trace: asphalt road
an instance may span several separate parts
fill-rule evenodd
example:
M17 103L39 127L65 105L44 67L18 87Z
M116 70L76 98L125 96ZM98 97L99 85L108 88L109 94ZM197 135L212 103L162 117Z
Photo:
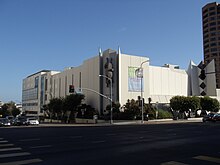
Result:
M89 127L27 127L5 128L0 128L0 165L40 164L41 165L99 165L118 165L116 164L125 165L155 165L159 164L164 165L179 165L192 164L199 165L220 164L220 123L174 123L176 124L126 125Z

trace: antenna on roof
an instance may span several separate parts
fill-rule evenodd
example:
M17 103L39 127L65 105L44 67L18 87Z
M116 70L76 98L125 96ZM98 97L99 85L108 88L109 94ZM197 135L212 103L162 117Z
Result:
M121 55L120 45L119 47L118 45L118 54Z
M102 51L100 47L99 48L99 56L102 56Z

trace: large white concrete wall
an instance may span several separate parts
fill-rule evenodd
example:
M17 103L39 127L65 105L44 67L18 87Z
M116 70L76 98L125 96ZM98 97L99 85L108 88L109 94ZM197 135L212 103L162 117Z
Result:
M70 94L69 91L69 85L74 85L76 93L77 92L79 92L79 89L82 88L82 92L85 96L85 103L88 104L97 109L99 109L99 102L100 96L96 94L96 93L89 90L83 89L84 88L90 89L99 92L99 66L99 56L96 56L96 57L86 60L81 66L77 67L68 68L66 69L62 72L53 76L52 77L52 86L51 84L52 90L52 97L56 98L65 97Z
M149 92L151 99L152 97L152 102L169 102L169 99L173 96L179 95L186 96L187 96L188 86L188 76L185 70L169 68L165 67L150 66L149 69L149 87L150 85ZM162 98L165 97L167 98Z
M81 87L84 88L92 89L93 90L99 92L100 88L99 74L100 66L99 64L100 62L99 56L97 56L95 57L85 61L83 65L82 66L82 81ZM90 105L98 110L100 109L100 96L96 93L89 90L83 90L83 95L84 93L86 97L85 98L86 103Z
M120 54L119 57L119 101L122 107L125 103L126 103L128 99L133 99L137 100L138 96L142 95L141 94L140 92L132 92L128 90L128 68L131 67L135 67L139 68L142 62L147 61L149 61L149 59L145 57L128 55L124 54ZM143 70L143 84L144 82L143 89L143 98L147 99L149 96L149 78L148 80L149 74L149 62L142 64Z

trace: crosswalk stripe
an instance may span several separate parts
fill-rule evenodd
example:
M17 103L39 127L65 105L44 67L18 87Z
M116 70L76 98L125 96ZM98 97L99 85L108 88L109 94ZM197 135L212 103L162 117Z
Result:
M162 165L187 165L189 164L185 164L180 162L173 161L169 161L171 162L166 162L159 164Z
M7 143L9 141L5 140L1 140L0 143Z
M42 146L37 146L29 147L32 149L44 148L48 148L52 146L50 145L46 145Z
M0 147L5 147L14 146L14 144L0 144Z
M3 140L3 138L0 138L0 140Z
M14 153L6 154L2 154L1 153L0 158L2 158L14 157L21 156L30 155L30 153L26 152L22 152L20 153Z
M7 151L12 151L19 150L23 150L20 148L2 148L4 149L0 149L0 152Z
M27 164L36 163L42 162L42 160L40 159L29 159L27 160L17 161L4 163L0 163L0 165L23 165Z
M195 158L193 159L203 160L216 163L220 163L220 158L211 157L207 156L197 156L192 158Z

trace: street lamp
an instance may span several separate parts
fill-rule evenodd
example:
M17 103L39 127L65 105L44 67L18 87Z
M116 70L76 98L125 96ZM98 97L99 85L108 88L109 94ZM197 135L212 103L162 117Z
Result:
M110 109L111 107L110 112L110 124L113 124L112 113L112 79L104 75L99 75L99 77L103 77L109 80L111 84L110 89L110 100L109 98L110 102Z
M145 60L147 61L143 61L140 66L140 67L136 69L135 73L138 78L141 78L141 108L142 118L141 122L143 125L144 121L143 108L143 89L142 85L143 77L143 69L142 65L147 62L149 62L149 60Z

